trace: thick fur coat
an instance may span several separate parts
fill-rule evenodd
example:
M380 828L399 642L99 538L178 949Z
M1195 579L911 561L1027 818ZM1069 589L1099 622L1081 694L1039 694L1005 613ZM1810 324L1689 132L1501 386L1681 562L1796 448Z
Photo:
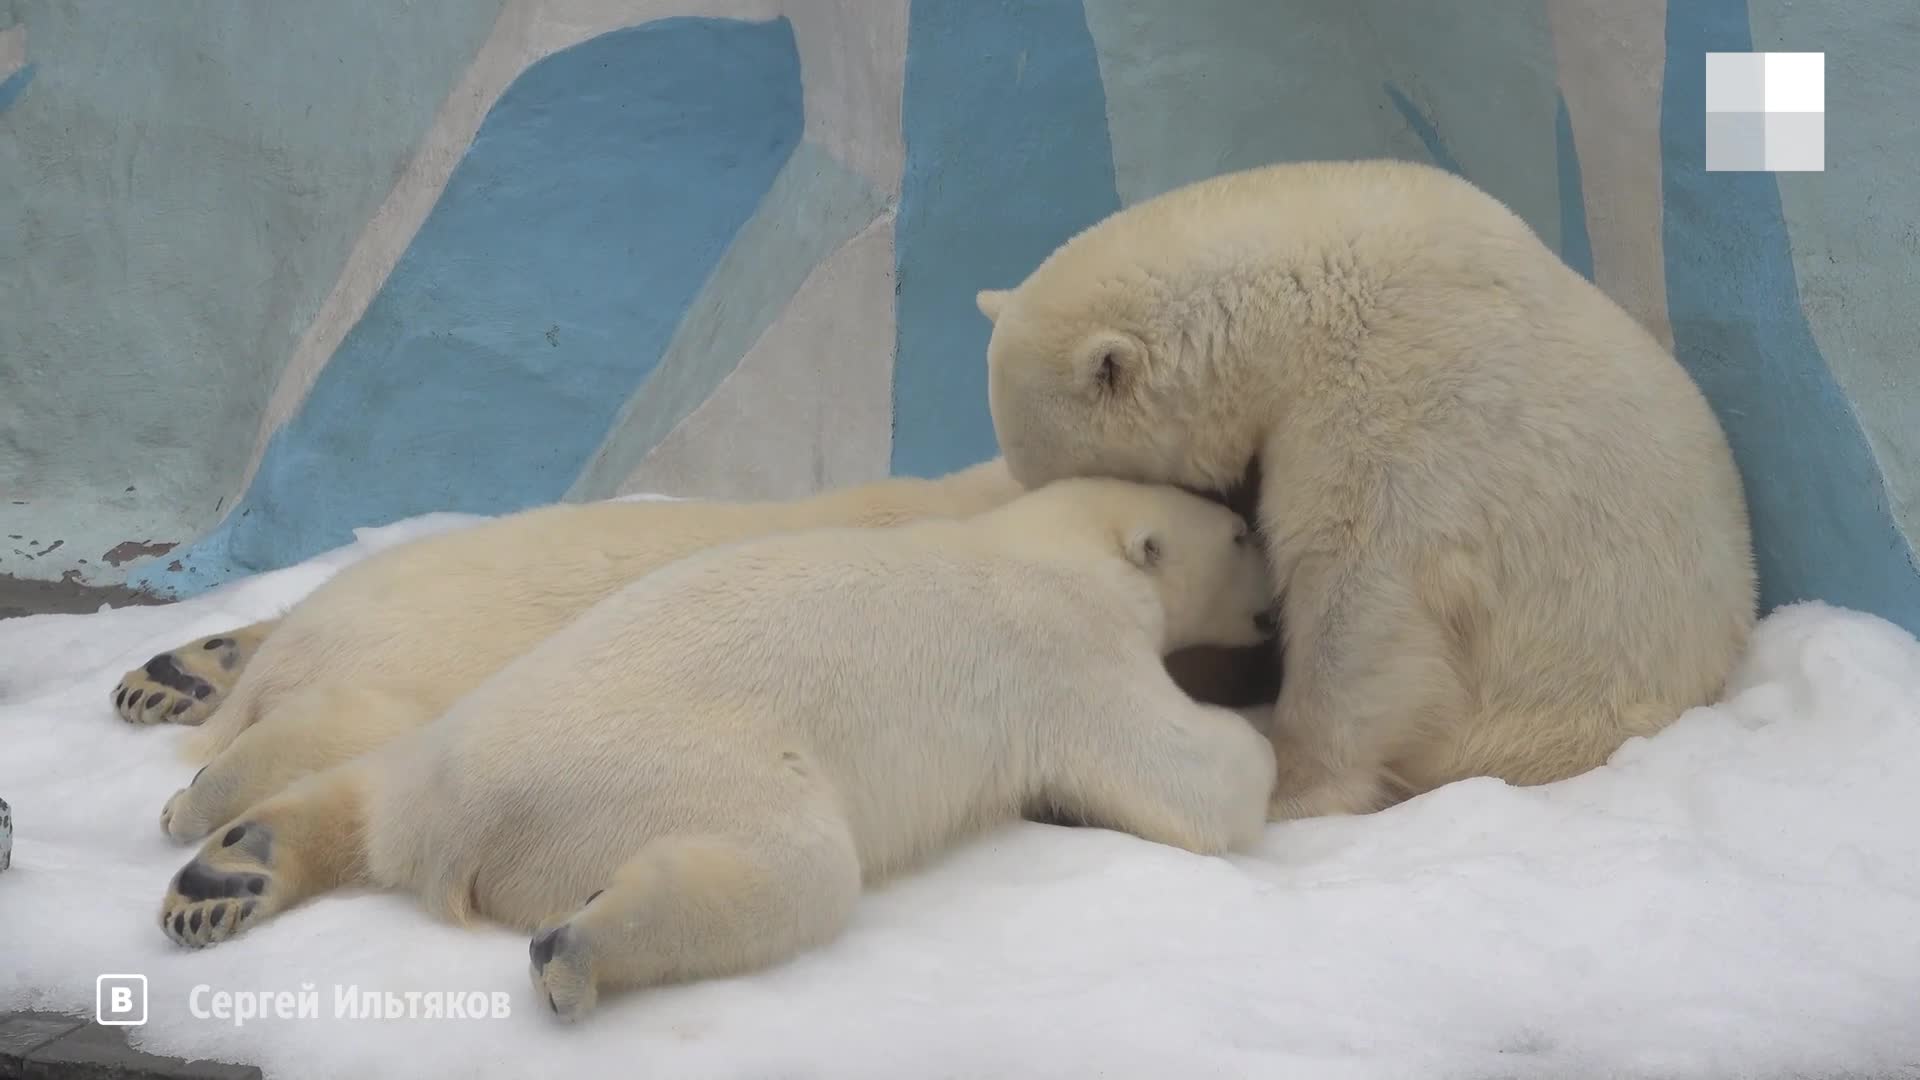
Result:
M1121 211L1065 243L1015 289L980 293L978 306L994 322L988 358L992 418L1011 473L1028 486L1070 476L1103 475L1223 492L1258 465L1260 529L1284 606L1284 673L1272 729L1281 771L1272 811L1277 818L1369 811L1462 777L1493 776L1524 785L1561 779L1601 764L1628 737L1651 734L1719 693L1756 619L1756 582L1742 482L1715 414L1677 361L1613 301L1561 262L1514 213L1463 180L1427 165L1377 161L1275 165L1194 183Z
M1264 557L1238 514L1177 489L1078 479L1053 485L973 518L880 529L823 529L744 542L686 558L624 588L477 686L438 719L357 760L305 779L244 813L174 878L161 915L167 934L188 945L216 943L315 894L353 883L407 891L450 920L483 918L538 931L531 945L533 982L544 1000L566 1019L591 1010L600 991L753 970L830 939L846 924L862 887L1039 804L1084 821L1205 854L1248 848L1262 837L1275 766L1267 741L1232 710L1192 702L1159 661L1180 646L1253 644L1273 633Z

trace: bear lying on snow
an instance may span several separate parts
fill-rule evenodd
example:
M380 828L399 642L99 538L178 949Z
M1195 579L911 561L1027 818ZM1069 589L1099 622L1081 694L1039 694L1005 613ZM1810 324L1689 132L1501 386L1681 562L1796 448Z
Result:
M1381 161L1277 165L1202 181L1125 209L1068 241L1014 290L981 292L978 307L994 322L988 356L992 419L1010 471L1029 488L1063 476L1102 475L1222 491L1258 465L1260 529L1284 606L1284 676L1272 724L1279 769L1274 817L1369 811L1459 778L1487 775L1522 784L1558 780L1602 763L1628 736L1650 734L1719 692L1757 616L1748 511L1725 437L1702 395L1670 354L1605 295L1562 263L1515 214L1464 181L1428 166Z
M193 748L208 764L162 812L163 828L178 841L196 840L295 779L355 756L430 721L468 689L614 591L653 570L703 549L783 531L826 526L882 527L931 517L964 516L1001 505L1022 491L996 459L936 480L899 478L776 502L620 501L542 507L399 545L344 568L279 619L233 630L164 653L126 675L115 696L123 717L135 722L204 723ZM192 677L186 691L150 685L157 666L175 684Z
M883 527L932 518L964 517L1002 505L1022 491L997 458L938 479L895 478L786 501L621 501L543 507L399 545L343 569L280 618L237 628L162 653L125 675L113 694L117 710L129 722L203 725L194 749L207 765L162 809L162 827L177 841L197 840L298 778L364 753L430 721L468 689L617 589L682 557L727 543L813 527ZM1271 665L1255 650L1189 649L1167 661L1181 685L1202 700L1235 706L1273 700L1261 677Z
M569 1020L592 1009L600 990L745 972L832 938L846 923L861 888L968 834L1044 804L1084 821L1206 854L1251 846L1262 836L1275 768L1268 741L1231 710L1192 702L1159 661L1180 646L1255 644L1273 631L1264 558L1239 514L1179 489L1088 479L1056 483L974 518L879 529L824 529L755 540L694 555L630 584L478 685L437 719L360 758L297 782L212 838L171 883L161 915L168 936L192 946L222 941L310 897L351 883L406 890L451 919L485 918L532 930L533 980L542 999Z

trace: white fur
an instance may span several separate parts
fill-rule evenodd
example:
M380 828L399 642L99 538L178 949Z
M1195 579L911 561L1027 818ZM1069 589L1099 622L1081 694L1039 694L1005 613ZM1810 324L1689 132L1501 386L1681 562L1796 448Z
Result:
M997 458L936 480L898 478L783 502L646 501L547 506L395 547L342 570L274 623L227 632L225 640L260 641L191 748L209 764L162 812L163 828L178 841L195 840L299 777L353 757L427 723L480 681L623 585L685 556L720 545L792 530L838 526L882 527L933 517L964 516L1003 504L1021 492ZM190 645L174 651L190 670L216 679L217 667L197 664L210 653Z
M1259 519L1285 611L1284 681L1272 728L1281 765L1275 816L1367 811L1456 779L1485 774L1525 784L1561 779L1601 763L1629 736L1650 733L1717 694L1755 622L1756 585L1746 504L1726 439L1706 401L1673 357L1611 300L1563 264L1516 215L1464 181L1429 166L1377 161L1278 165L1198 182L1119 212L1066 243L1015 289L981 293L979 309L995 321L988 357L993 420L1010 470L1029 486L1069 475L1108 475L1226 491L1256 462L1261 472Z
M599 990L752 970L837 935L863 886L1036 805L1204 854L1247 848L1261 838L1275 769L1267 741L1233 711L1191 702L1158 661L1176 647L1257 643L1267 614L1265 560L1237 514L1176 489L1081 479L1053 485L974 518L874 530L827 529L767 538L691 556L626 587L487 679L427 727L272 798L206 847L162 918L195 945L238 931L234 921L208 931L205 882L226 873L266 875L243 919L267 916L321 890L356 881L413 892L450 919L481 917L529 928L560 923L535 939L534 982L566 1018L590 1010Z

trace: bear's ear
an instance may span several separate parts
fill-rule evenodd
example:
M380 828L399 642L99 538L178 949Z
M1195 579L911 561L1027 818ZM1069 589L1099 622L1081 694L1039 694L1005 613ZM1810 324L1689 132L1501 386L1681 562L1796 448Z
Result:
M1081 345L1078 356L1077 371L1083 385L1090 386L1100 397L1114 395L1128 388L1144 369L1146 360L1146 348L1137 338L1116 331L1102 330L1091 334Z
M981 290L976 295L976 304L980 312L992 322L996 323L1011 295L1011 290Z
M1135 528L1127 534L1124 547L1126 556L1133 565L1143 570L1152 570L1158 565L1163 555L1162 543L1155 529L1145 524Z

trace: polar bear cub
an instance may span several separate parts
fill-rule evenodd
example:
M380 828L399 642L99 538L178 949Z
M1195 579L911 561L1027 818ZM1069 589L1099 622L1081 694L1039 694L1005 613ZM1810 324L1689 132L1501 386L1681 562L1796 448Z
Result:
M161 827L178 842L194 841L294 780L355 757L426 723L488 675L621 587L686 555L736 541L816 527L885 527L928 518L963 517L1004 504L1022 492L997 458L934 479L894 478L783 501L613 501L545 506L399 545L345 568L275 621L229 631L164 653L127 675L116 698L128 720L201 724L195 748L206 766L161 810Z
M765 538L694 555L628 586L489 678L424 729L280 792L225 826L173 880L161 913L166 934L185 945L217 943L315 894L353 883L414 892L432 911L459 922L479 917L537 931L530 948L537 999L568 1020L592 1010L600 991L751 971L833 938L846 924L861 889L973 833L1044 805L1084 821L1205 854L1245 849L1261 839L1275 766L1268 742L1235 711L1196 703L1175 685L1161 657L1187 645L1253 645L1274 632L1264 558L1237 513L1175 488L1081 479L1048 486L974 518L878 530L826 529Z
M1374 161L1277 165L1205 180L1126 208L1069 240L1013 290L981 292L978 306L994 323L987 356L991 415L1010 471L1029 487L1065 476L1102 475L1224 492L1255 467L1260 478L1258 518L1277 587L1285 597L1285 672L1272 724L1280 764L1275 817L1365 812L1457 779L1486 775L1524 784L1554 781L1602 764L1627 737L1650 734L1719 693L1756 619L1756 574L1742 481L1714 412L1677 360L1615 303L1559 260L1515 214L1465 181L1427 165Z

